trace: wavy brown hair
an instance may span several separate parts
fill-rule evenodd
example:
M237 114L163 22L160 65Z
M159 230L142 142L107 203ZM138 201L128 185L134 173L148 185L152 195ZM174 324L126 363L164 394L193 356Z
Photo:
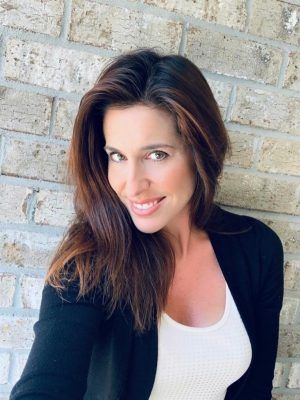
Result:
M136 228L127 209L109 184L108 177L108 158L104 149L103 118L106 110L110 107L124 108L139 104L166 111L174 117L178 134L184 143L191 151L196 177L195 191L190 201L190 220L194 226L204 230L214 207L213 201L218 185L218 179L222 172L225 155L227 151L231 153L231 144L217 103L205 78L199 69L188 59L180 55L164 55L153 48L139 48L120 55L111 60L101 72L93 87L84 94L81 100L75 120L69 151L67 182L75 186L74 203L75 215L55 252L46 276L46 282L60 290L73 281L79 282L78 298L96 289L101 289L108 317L112 315L116 307L129 307L134 317L134 328L139 332L149 329L154 319L157 321L166 303L168 291L175 271L175 254L170 242L162 231L146 234Z

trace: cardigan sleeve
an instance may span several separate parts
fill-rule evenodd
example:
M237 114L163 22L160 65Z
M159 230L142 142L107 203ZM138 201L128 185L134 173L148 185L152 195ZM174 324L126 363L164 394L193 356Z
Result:
M272 400L272 380L273 382L278 345L280 312L282 307L284 290L284 258L283 247L280 238L271 228L264 224L265 228L260 239L261 245L260 253L261 255L261 266L260 289L257 311L257 330L258 334L257 341L257 356L255 366L252 371L249 381L249 386L251 393L248 400Z
M26 364L20 378L13 387L10 396L10 400L81 400L86 390L88 370L94 341L99 330L103 328L104 320L103 307L98 297L82 297L78 300L76 299L78 292L77 285L71 284L61 296L55 288L47 284L43 288L39 317L33 328L35 336Z

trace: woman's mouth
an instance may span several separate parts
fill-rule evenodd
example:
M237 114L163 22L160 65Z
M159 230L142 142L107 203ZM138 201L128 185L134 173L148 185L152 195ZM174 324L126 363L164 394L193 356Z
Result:
M165 198L166 197L162 197L162 198L149 203L137 204L139 203L132 203L131 201L131 209L134 214L141 216L149 215L153 213L160 208L161 204Z

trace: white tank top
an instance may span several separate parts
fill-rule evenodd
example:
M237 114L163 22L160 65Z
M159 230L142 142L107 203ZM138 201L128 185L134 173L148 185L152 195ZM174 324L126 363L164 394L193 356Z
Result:
M181 324L164 313L158 325L158 359L155 380L149 400L224 400L228 386L242 376L251 363L252 353L251 343L229 288L226 282L226 298L224 314L218 322L206 327L192 327Z

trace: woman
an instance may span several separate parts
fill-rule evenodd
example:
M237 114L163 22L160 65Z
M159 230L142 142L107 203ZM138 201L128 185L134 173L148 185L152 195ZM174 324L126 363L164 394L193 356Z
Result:
M12 390L10 400L70 399L185 400L193 399L214 400L270 400L278 341L279 316L283 297L283 247L277 234L265 224L252 217L228 212L213 202L222 170L225 153L231 150L229 139L220 112L209 85L200 71L190 60L178 55L162 55L153 49L141 48L117 57L103 70L95 84L82 98L76 118L70 147L69 176L76 189L74 199L76 216L58 248L47 273L38 321L34 325L35 339L21 377Z

